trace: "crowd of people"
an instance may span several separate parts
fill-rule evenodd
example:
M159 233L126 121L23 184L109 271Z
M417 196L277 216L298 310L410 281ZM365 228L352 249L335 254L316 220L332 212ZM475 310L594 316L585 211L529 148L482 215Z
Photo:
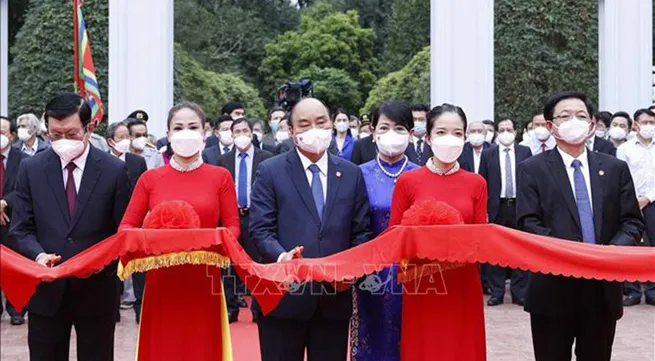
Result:
M106 128L104 137L96 135L89 105L75 93L62 93L49 101L40 120L35 114L21 115L15 120L0 116L1 155L0 222L3 243L47 268L63 262L122 229L141 228L148 213L161 203L181 199L196 209L202 228L225 227L235 236L251 258L260 263L286 262L300 257L317 258L332 255L371 240L391 226L400 224L404 213L420 200L444 201L459 211L465 224L492 223L540 235L599 245L655 245L655 107L616 113L596 112L585 94L571 91L555 93L522 130L514 119L467 119L464 109L448 103L434 107L388 100L365 115L355 116L340 108L331 112L319 99L305 98L291 109L272 108L265 121L251 118L241 102L228 102L215 120L210 120L198 105L184 102L169 109L166 138L157 139L148 132L148 114L139 110ZM445 283L452 285L447 294L427 294L398 282L398 264L376 273L386 282L383 291L374 293L355 287L341 288L312 283L301 292L285 296L275 310L264 316L253 297L252 306L263 361L340 360L367 361L392 360L486 360L482 294L489 294L488 307L503 304L508 280L512 302L529 312L536 361L570 360L574 349L578 361L610 361L616 324L626 306L655 303L655 285L589 280L525 272L487 264L470 264L443 272ZM68 360L71 328L76 327L78 360L113 360L115 322L120 321L118 307L133 308L140 323L137 360L229 360L229 323L237 322L248 291L232 269L189 264L137 273L124 283L118 281L115 262L87 279L63 279L40 285L28 306L28 343L31 360ZM6 307L13 325L23 324L26 318L7 302ZM179 309L193 310L198 317L179 319ZM214 280L222 278L224 292L214 293Z

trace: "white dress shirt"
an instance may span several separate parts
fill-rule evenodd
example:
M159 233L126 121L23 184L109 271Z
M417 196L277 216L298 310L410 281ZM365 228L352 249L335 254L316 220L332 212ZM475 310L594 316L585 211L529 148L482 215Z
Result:
M479 154L475 148L472 148L474 163L474 171L475 173L479 173L480 162L481 160L481 155L483 148L483 146L480 147Z
M315 163L318 167L320 171L320 178L322 185L323 195L324 203L327 195L327 188L328 184L327 180L328 164L328 152L326 151L322 157ZM309 166L313 164L310 160L306 157L296 148L296 150L299 156L309 184L311 189L311 185L313 177L313 173L309 170Z
M513 189L513 194L516 195L516 165L515 148L513 143L509 147L499 144L499 155L500 165L501 183L501 187L500 198L506 198L506 178L505 174L507 165L505 161L506 159L505 153L506 155L505 149L509 149L510 163L511 171L513 182L512 181Z
M74 180L75 184L76 192L79 193L80 186L87 158L91 147L87 144L86 148L82 154L76 159L72 161L76 166L75 170L73 172ZM68 180L68 171L66 168L67 164L60 158L63 177L64 190Z
M32 148L27 147L26 143L24 142L22 142L22 146L21 150L25 153L31 156L35 155L38 149L39 142L39 138L37 136L32 146Z
M568 176L573 194L575 199L575 192L574 173L575 169L573 168L572 163L575 159L579 160L581 163L581 171L583 175L590 204L593 214L593 202L591 188L590 177L590 173L588 161L588 157L587 148L585 147L583 152L579 157L575 158L568 154L563 151L558 147L557 149L561 156Z
M588 150L592 151L594 150L595 136L591 136L586 142L586 147L587 145Z
M248 156L245 158L246 162L247 172L247 188L246 192L247 198L247 207L251 206L250 205L251 183L252 178L252 174L254 155L254 146L251 145L246 152ZM241 152L236 148L235 155L235 178L234 180L237 197L239 193L239 182L240 170L241 158L240 156Z
M531 149L532 155L536 155L542 153L542 144L546 144L546 150L550 150L556 147L556 139L551 135L545 142L543 142L535 138L527 139L529 140L524 140L519 144L522 145L527 146Z
M424 137L423 138L419 138L413 135L412 135L411 139L413 147L415 148L415 151L418 155L418 153L423 151L424 150L426 145ZM421 141L421 149L418 149L418 142Z
M651 143L646 145L640 142L638 138L635 138L626 142L617 149L617 158L625 161L628 165L634 182L636 193L638 197L646 197L651 202L655 202L655 139L652 140Z

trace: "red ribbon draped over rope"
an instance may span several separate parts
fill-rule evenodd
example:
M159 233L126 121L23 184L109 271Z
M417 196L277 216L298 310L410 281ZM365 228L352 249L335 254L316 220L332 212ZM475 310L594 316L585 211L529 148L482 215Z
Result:
M0 286L16 309L23 309L40 283L66 277L87 277L101 270L112 261L120 257L131 258L211 248L218 249L229 258L266 313L275 308L290 282L307 281L348 282L396 263L417 260L463 263L485 262L529 271L582 278L615 281L655 281L655 248L592 245L530 234L492 224L480 225L465 225L394 227L366 244L324 258L314 259L300 259L279 264L259 264L252 261L229 231L222 229L140 229L122 231L53 268L46 268L18 254L4 246L0 246Z

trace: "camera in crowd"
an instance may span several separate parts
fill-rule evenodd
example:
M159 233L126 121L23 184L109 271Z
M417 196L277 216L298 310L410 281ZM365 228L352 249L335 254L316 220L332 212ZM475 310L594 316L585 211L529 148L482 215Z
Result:
M281 107L289 111L303 98L313 96L313 86L311 80L308 78L303 78L298 81L290 81L280 87L277 92L276 97L276 104Z

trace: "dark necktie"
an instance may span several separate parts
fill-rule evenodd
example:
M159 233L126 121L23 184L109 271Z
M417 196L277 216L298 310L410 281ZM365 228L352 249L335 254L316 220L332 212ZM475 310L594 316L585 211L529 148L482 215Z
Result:
M0 154L0 159L1 163L0 170L0 198L3 198L4 196L4 175L5 167L4 162L5 156L2 154Z
M223 154L225 154L229 153L230 149L229 146L224 146L223 149Z
M505 194L505 198L514 198L513 176L512 172L510 152L510 148L505 148L505 177L506 183Z
M323 187L320 177L320 171L319 167L315 164L311 164L308 169L312 172L313 176L311 184L312 195L316 206L319 217L322 221L323 207L324 209Z
M77 166L71 161L66 167L68 174L66 185L66 195L68 206L69 211L69 215L72 217L75 205L77 193L75 185L74 173L73 173Z
M574 169L574 179L575 195L580 221L583 239L584 243L596 244L596 238L594 226L593 214L584 176L581 169L582 164L579 160L575 159L571 165Z
M423 142L422 140L418 140L416 144L416 151L417 157L420 161L422 159L423 149Z
M246 159L248 155L247 153L239 153L240 161L239 167L238 188L238 202L240 208L246 208L248 204L247 193L247 166Z
M546 151L547 149L547 147L545 143L542 143L541 146L541 151L542 153Z

